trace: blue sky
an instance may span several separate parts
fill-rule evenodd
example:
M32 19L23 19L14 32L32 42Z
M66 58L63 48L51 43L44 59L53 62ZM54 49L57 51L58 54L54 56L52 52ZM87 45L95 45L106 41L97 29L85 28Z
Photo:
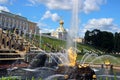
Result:
M0 10L4 10L9 12L23 16L27 18L28 18L28 20L38 23L38 25L42 30L42 32L50 32L55 30L59 25L59 20L62 18L64 21L64 27L68 30L69 30L71 22L71 15L72 1L74 0L0 0ZM79 27L79 33L80 37L83 37L86 30L89 30L98 29L113 32L120 32L120 10L119 6L120 8L119 2L120 4L120 0L79 0L79 22L80 20Z

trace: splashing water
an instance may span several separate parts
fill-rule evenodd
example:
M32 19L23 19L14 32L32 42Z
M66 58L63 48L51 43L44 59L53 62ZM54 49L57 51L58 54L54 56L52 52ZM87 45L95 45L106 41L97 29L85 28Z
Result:
M90 53L85 53L82 58L80 62L80 64L82 64L84 60L89 54Z
M118 63L119 63L119 61L116 57L109 55L102 55L100 56L99 56L92 60L89 64L89 65L93 65L92 64L96 62L94 61L98 61L98 60L100 61L96 63L102 64L104 64L105 60L108 59L112 61L114 61ZM114 64L114 62L110 62L113 64Z
M79 6L78 2L79 4L78 0L72 0L73 5L72 10L72 18L71 25L70 29L68 33L67 44L67 50L69 47L73 47L74 46L73 43L73 38L74 40L77 36L78 32L79 29L78 28L78 7L79 9L78 4ZM75 47L76 47L77 46L75 46Z
M92 53L88 55L84 60L82 64L86 64L85 63L88 59L97 57L98 55L94 53Z
M47 78L43 80L51 80L55 79L59 77L63 77L63 79L65 75L60 74L57 74L50 76Z

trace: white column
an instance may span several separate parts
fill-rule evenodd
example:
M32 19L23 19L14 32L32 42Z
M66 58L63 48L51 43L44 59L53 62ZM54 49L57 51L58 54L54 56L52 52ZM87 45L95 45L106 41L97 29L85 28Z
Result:
M8 16L7 21L7 28L10 28L10 18Z
M21 33L21 21L19 21L19 26L18 24L19 28L18 26L19 30L19 36Z
M6 23L5 27L8 28L8 18L6 16Z
M12 18L10 16L10 28L12 28Z
M7 27L7 17L5 17L5 27Z
M4 26L2 27L6 27L6 17L4 17Z
M3 16L1 16L1 21L2 19L1 23L1 27L3 27Z
M2 27L2 15L0 15L0 27Z
M4 27L5 19L3 15L2 18L2 29Z
M8 17L6 17L6 28L8 28Z
M20 27L20 20L18 20L18 30Z
M16 28L18 28L18 20L16 20Z
M8 16L7 20L8 26L6 27L10 28L10 18Z
M23 22L23 32L25 29L25 22Z
M12 19L12 29L14 26L14 19Z
M26 24L26 28L27 34L29 29L28 23L27 21Z
M25 34L25 36L28 31L27 30L28 25L26 21L25 26L25 32L26 30Z
M14 27L17 28L16 25L16 19L14 19Z
M18 29L20 30L21 25L20 24L20 19L18 22Z
M21 21L21 30L23 30L23 21Z

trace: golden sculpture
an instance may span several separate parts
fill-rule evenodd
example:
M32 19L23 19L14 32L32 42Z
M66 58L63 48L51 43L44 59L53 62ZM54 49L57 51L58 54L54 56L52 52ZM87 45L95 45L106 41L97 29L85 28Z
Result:
M75 49L74 51L72 47L71 46L68 50L68 54L69 64L71 66L75 66L76 62L76 59L77 55Z
M110 65L111 64L109 60L107 58L104 63L106 65Z

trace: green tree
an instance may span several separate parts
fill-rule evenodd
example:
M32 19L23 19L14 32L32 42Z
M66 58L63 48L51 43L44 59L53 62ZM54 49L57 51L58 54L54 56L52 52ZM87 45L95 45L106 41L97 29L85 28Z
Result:
M96 47L101 48L108 52L111 52L114 48L114 38L113 33L105 31L101 31L97 29L95 29L91 31L86 31L85 36L85 43L92 45Z
M87 30L85 34L85 38L84 36L85 42L87 44L89 44L90 40L90 35L89 37L90 31Z
M117 33L115 33L114 42L114 48L115 52L120 52L120 33L115 32Z
M101 44L102 42L101 47L104 48L107 52L111 52L114 48L114 38L113 33L104 31L102 33L102 39L101 37L102 41Z

